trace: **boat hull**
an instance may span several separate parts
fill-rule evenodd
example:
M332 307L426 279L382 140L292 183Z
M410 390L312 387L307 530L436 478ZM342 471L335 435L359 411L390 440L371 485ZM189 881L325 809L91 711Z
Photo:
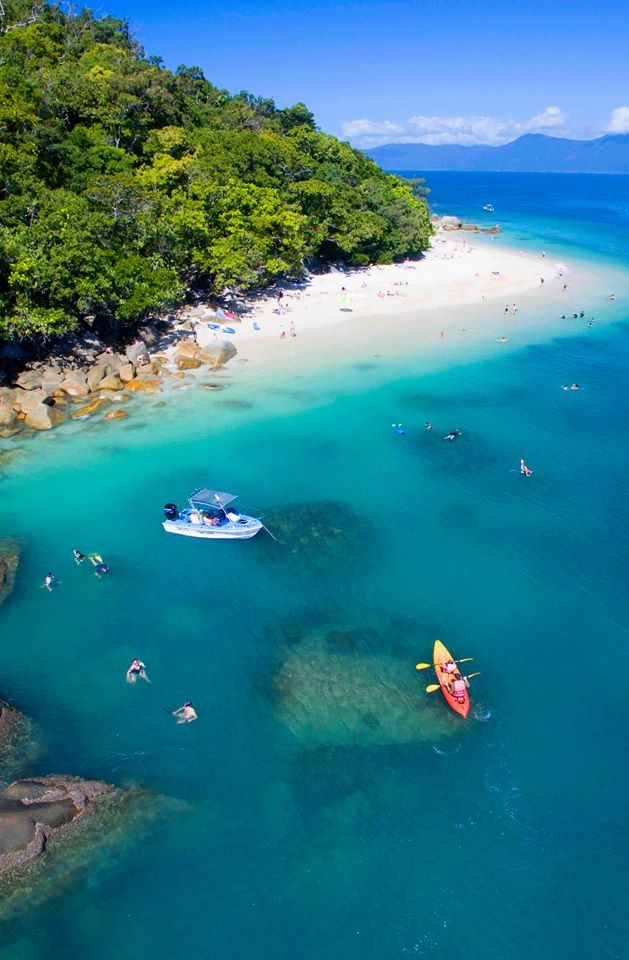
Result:
M221 525L213 526L202 524L194 524L187 520L166 520L161 524L166 532L205 540L224 539L249 539L256 535L263 526L261 522L254 518L242 517L240 522L232 523L226 523Z
M447 681L448 675L443 673L441 668L443 664L450 660L454 659L443 643L438 640L434 643L433 657L434 669L444 697L450 708L465 719L468 715L470 704L469 694L467 689L462 697L456 697L447 689Z

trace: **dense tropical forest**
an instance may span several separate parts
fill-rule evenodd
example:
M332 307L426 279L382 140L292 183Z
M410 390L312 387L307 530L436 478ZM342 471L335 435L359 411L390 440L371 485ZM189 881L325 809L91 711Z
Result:
M176 303L191 289L251 289L300 270L304 263L343 261L351 265L393 261L426 249L431 229L424 200L414 195L412 185L385 173L363 154L316 129L313 116L302 103L280 110L273 101L242 92L233 96L211 84L197 67L179 67L174 73L164 68L159 58L146 56L123 20L94 16L91 11L71 12L39 0L0 0L0 337L53 335L73 328L86 316L114 316L120 321L132 321Z

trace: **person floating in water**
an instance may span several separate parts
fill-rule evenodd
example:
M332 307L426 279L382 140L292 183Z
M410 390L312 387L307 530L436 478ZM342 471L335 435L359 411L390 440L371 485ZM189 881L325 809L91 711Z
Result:
M424 428L425 430L429 431L433 429L433 427L431 423L427 421L426 423L425 421Z
M198 716L192 704L190 701L186 701L181 707L172 712L172 715L177 718L177 723L180 724L192 722L198 719Z
M577 383L573 383L571 384L562 385L561 389L565 391L573 391L581 389Z
M73 556L76 563L79 564L83 562L87 557L86 555L74 548L73 552Z
M110 567L103 562L96 564L94 573L97 578L99 578L104 575L110 572Z
M91 553L87 555L87 559L89 559L94 566L104 563L103 559L101 555L97 553Z
M150 681L145 670L145 664L137 659L134 659L131 663L126 673L126 679L127 683L133 684L137 682L138 677L149 683Z
M529 469L522 458L520 461L520 470L521 474L527 476L531 476L533 472L530 468Z
M45 578L43 585L51 593L53 587L59 586L59 582L56 577L52 572L48 572Z
M460 436L461 436L461 432L457 429L455 429L447 433L442 439L452 441Z
M402 423L397 423L399 424L392 424L392 429L394 434L399 435L405 435L406 431L404 429Z

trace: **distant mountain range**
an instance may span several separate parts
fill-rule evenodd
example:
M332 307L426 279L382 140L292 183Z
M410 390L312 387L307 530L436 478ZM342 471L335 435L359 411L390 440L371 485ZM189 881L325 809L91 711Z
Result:
M629 134L604 136L593 140L580 141L529 133L503 146L428 145L420 143L390 144L364 151L385 170L400 172L418 172L439 170L456 171L588 173L611 174L629 174Z

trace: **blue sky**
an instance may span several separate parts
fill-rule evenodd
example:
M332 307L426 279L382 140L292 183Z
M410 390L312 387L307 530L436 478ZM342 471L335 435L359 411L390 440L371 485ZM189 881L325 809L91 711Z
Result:
M210 81L233 92L243 89L274 98L279 107L303 100L314 113L319 127L363 147L394 141L502 143L528 131L587 138L610 132L629 132L629 67L626 2L507 0L405 0L398 2L328 3L317 0L299 4L273 0L243 0L236 4L183 0L177 3L155 0L106 0L107 6L93 6L95 12L125 17L148 54L160 55L169 69L182 64L200 66Z

